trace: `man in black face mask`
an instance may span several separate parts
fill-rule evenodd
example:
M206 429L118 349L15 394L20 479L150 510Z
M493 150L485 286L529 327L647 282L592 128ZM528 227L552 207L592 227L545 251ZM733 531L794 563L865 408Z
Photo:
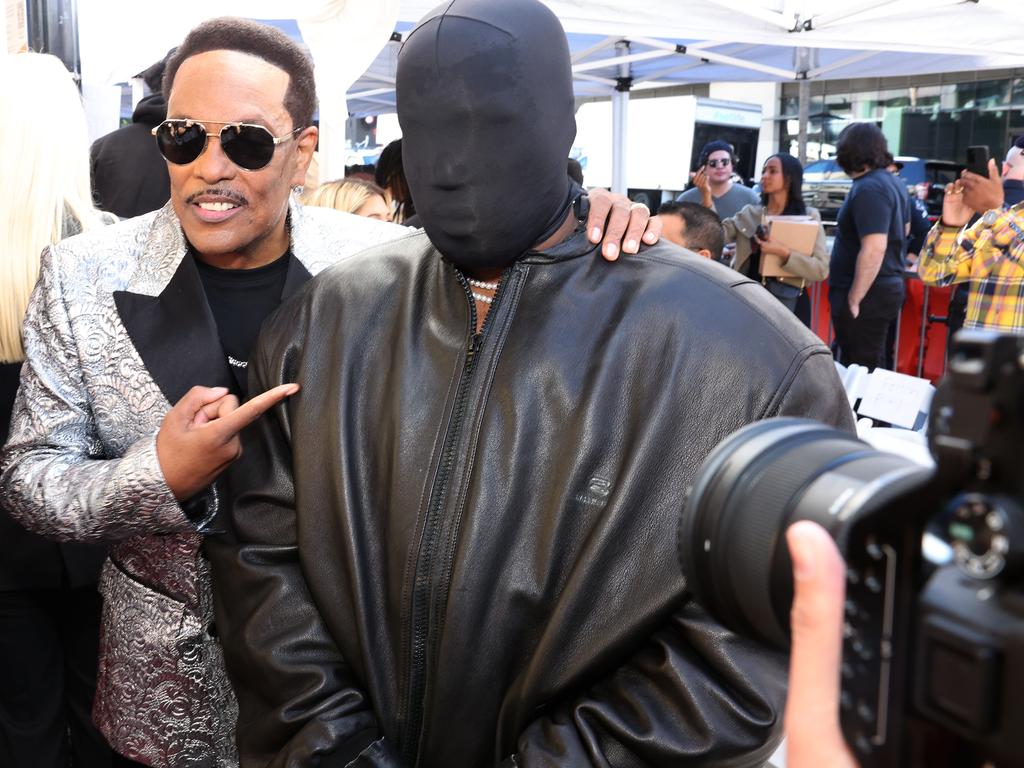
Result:
M724 436L750 421L782 414L812 416L850 429L851 414L828 351L758 285L672 245L658 245L612 267L598 260L580 225L588 203L566 177L565 161L574 133L570 62L565 36L555 16L536 0L456 0L431 13L410 35L400 56L397 86L408 179L425 231L343 262L324 273L268 323L250 373L259 392L279 382L300 382L302 391L255 426L235 476L234 541L213 550L221 638L240 705L238 735L242 766L611 766L760 765L770 754L781 725L785 659L756 648L713 623L688 596L676 563L676 529L687 486L701 461Z

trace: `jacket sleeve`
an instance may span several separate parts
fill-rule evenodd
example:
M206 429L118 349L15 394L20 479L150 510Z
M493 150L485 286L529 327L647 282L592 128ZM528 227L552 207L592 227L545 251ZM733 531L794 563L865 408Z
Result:
M764 418L780 416L802 417L816 420L836 428L851 432L856 432L853 412L847 395L836 371L834 359L827 347L816 341L798 352L793 367L794 375L785 382L769 405Z
M48 249L43 253L40 276L27 310L23 333L26 358L13 412L8 442L0 459L0 490L5 508L28 530L62 541L97 542L143 535L196 530L196 524L190 521L165 482L157 457L155 433L137 440L121 457L108 457L104 453L90 399L81 374L78 342L72 329L62 288L59 259Z
M820 215L815 212L810 215L818 222L818 229L812 253L806 254L795 251L791 252L785 268L805 280L812 282L818 282L823 280L828 276L829 268L829 254L827 248L827 242L824 228L820 222Z
M729 632L709 618L699 606L690 600L674 613L670 621L634 657L588 691L551 709L547 714L531 723L519 737L516 752L506 764L527 768L562 766L609 766L629 768L658 765L743 768L765 764L780 740L785 697L786 661L781 653L764 649Z
M735 243L736 247L735 254L731 265L734 270L745 274L746 266L751 254L751 248L750 241L761 218L762 207L758 204L745 206L734 216L722 221L726 243Z
M961 230L943 225L940 220L932 229L926 239L918 260L918 273L921 280L925 285L945 286L970 280L974 250L979 222L973 228Z
M240 705L236 734L242 768L298 768L314 764L326 768L398 768L402 765L393 745L380 736L372 703L359 686L322 619L306 585L299 559L289 421L286 405L280 405L268 412L243 434L243 457L230 468L226 477L228 517L223 535L208 536L205 545L212 567L217 624L229 674ZM286 380L279 372L267 375L266 355L257 355L250 367L250 385L254 392L268 389L267 381Z

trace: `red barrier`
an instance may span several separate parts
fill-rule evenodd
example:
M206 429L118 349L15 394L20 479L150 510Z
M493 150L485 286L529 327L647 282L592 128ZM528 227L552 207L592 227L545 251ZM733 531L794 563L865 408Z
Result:
M927 378L936 384L944 373L947 327L944 322L927 323L927 316L947 316L952 287L926 288L916 276L907 276L906 281L906 295L900 319L897 372ZM824 281L812 287L812 307L816 307L816 313L812 320L812 329L827 344L831 343L830 305L828 299L828 282ZM921 350L921 333L922 323L926 323L923 356ZM924 302L927 293L927 308Z

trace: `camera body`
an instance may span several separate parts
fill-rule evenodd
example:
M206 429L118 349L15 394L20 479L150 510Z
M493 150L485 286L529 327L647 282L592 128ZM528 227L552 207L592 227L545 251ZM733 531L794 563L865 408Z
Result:
M1024 767L1024 466L1024 339L970 330L959 335L948 374L932 402L929 438L936 468L924 468L893 454L881 454L850 435L801 419L774 419L747 426L723 442L698 471L680 526L680 562L694 596L727 627L780 647L788 647L788 618L792 595L792 569L784 534L790 523L809 518L829 529L848 563L840 710L843 733L854 755L864 768ZM936 566L921 554L925 534L942 543L952 562Z

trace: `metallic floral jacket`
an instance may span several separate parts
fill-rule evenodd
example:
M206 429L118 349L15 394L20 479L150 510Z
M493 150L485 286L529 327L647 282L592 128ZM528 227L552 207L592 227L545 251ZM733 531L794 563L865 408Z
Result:
M164 481L156 453L156 435L165 412L194 385L230 385L230 375L209 305L171 204L159 211L65 240L44 253L40 277L29 306L24 327L26 358L8 440L0 466L0 494L12 515L31 530L62 541L113 542L99 585L105 601L94 719L112 746L125 756L156 767L237 766L234 730L237 710L213 624L207 564L200 550L201 536L216 511L214 502L197 521L185 514ZM396 238L411 230L323 209L305 209L293 202L289 211L293 254L283 295L287 297L322 268L374 244Z

